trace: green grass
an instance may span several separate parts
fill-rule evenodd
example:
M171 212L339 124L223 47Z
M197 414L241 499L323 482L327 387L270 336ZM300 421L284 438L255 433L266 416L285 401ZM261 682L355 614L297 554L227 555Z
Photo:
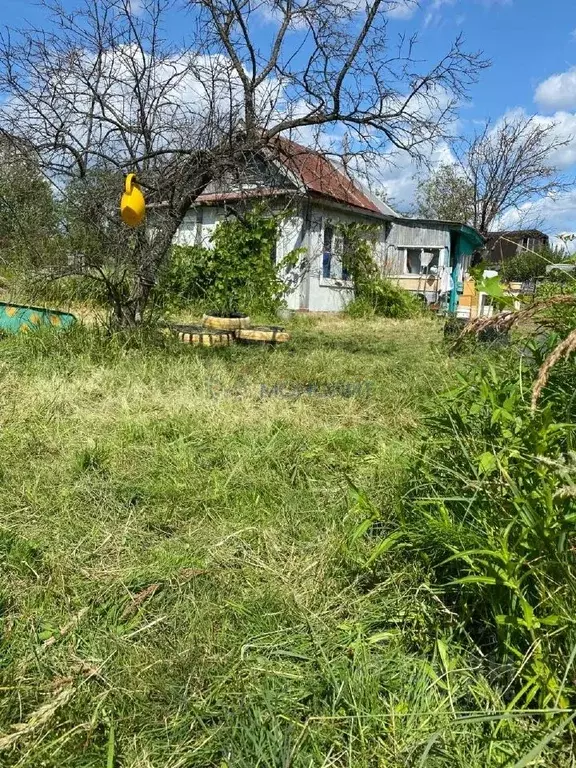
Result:
M293 321L293 342L278 348L193 349L171 342L106 338L82 327L62 336L43 334L0 341L0 765L21 767L216 768L364 768L513 766L534 749L533 765L548 765L543 738L552 725L512 713L503 721L504 697L480 661L444 644L438 632L445 611L411 560L384 554L368 568L363 564L370 547L357 533L362 521L377 516L383 529L398 500L397 489L408 457L415 447L424 400L451 381L456 365L441 349L439 324L429 319L372 322L303 317ZM362 385L340 397L338 385ZM560 753L553 764L572 765Z

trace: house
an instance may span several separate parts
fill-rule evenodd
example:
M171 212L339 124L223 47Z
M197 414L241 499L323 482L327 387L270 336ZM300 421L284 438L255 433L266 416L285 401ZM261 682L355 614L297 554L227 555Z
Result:
M343 167L317 152L286 139L280 139L273 153L263 152L246 160L245 166L236 173L209 185L188 214L175 239L178 245L208 244L214 228L230 209L265 199L278 211L288 211L276 247L276 258L280 259L295 249L303 249L297 267L284 276L291 288L286 301L292 310L334 312L342 311L353 296L353 286L343 268L341 257L342 239L339 226L353 221L375 225L375 258L383 273L408 290L418 294L429 303L438 303L441 296L455 307L459 288L473 252L485 242L473 228L455 222L412 219L401 216L357 181L350 178Z
M512 258L518 254L527 250L539 252L549 248L549 236L538 230L532 229L526 229L524 230L517 230L494 232L489 233L487 237L485 261L492 265L496 265Z

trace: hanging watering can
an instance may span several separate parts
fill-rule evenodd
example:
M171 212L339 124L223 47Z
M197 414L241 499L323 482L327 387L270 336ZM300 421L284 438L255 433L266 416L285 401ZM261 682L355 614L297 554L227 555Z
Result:
M146 209L144 197L139 187L136 182L136 174L132 173L126 177L125 190L121 200L121 216L124 223L131 227L135 227L142 223L145 216Z

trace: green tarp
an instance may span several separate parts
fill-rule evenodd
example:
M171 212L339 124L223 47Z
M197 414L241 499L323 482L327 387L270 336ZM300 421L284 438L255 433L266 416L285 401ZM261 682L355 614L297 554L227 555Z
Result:
M0 302L0 330L9 333L27 332L43 327L51 327L57 329L64 329L69 327L77 321L74 315L56 310L8 303Z

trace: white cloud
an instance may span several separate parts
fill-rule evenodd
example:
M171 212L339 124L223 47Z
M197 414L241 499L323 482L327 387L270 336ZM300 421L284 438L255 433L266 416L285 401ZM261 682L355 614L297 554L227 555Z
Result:
M572 109L576 110L576 67L573 67L565 72L553 75L538 85L535 94L535 100L543 109L553 110Z
M559 142L567 142L565 146L559 147L551 154L550 160L553 165L561 170L565 170L576 163L576 114L567 112L558 112L550 117L543 117L539 116L536 118L542 125L553 123L556 125L555 134Z
M129 10L131 14L136 16L141 14L144 10L143 5L143 0L129 0Z
M443 20L443 8L456 5L461 0L431 0L427 14L425 18L424 26L426 27L439 25ZM515 0L471 0L474 2L488 8L495 6L511 5ZM457 26L461 25L464 19L462 13L453 18Z
M559 111L551 115L534 115L532 119L539 125L543 127L554 125L554 138L557 143L556 149L551 152L549 159L551 165L562 172L576 164L576 113L564 111ZM504 120L525 120L528 116L524 108L518 108L509 111L494 123L493 130L497 130Z
M426 27L437 24L439 23L442 17L442 8L445 6L452 6L459 0L432 0L432 1L425 19L424 26Z
M393 153L384 154L375 159L366 173L369 177L370 185L373 190L382 193L392 206L402 211L410 211L414 206L418 182L416 177L422 169L408 152L397 151ZM455 162L455 158L446 142L439 142L435 147L431 148L429 155L429 162L432 169Z
M410 19L415 13L419 6L418 0L395 0L390 5L390 6L387 10L387 14L390 18L397 19Z

